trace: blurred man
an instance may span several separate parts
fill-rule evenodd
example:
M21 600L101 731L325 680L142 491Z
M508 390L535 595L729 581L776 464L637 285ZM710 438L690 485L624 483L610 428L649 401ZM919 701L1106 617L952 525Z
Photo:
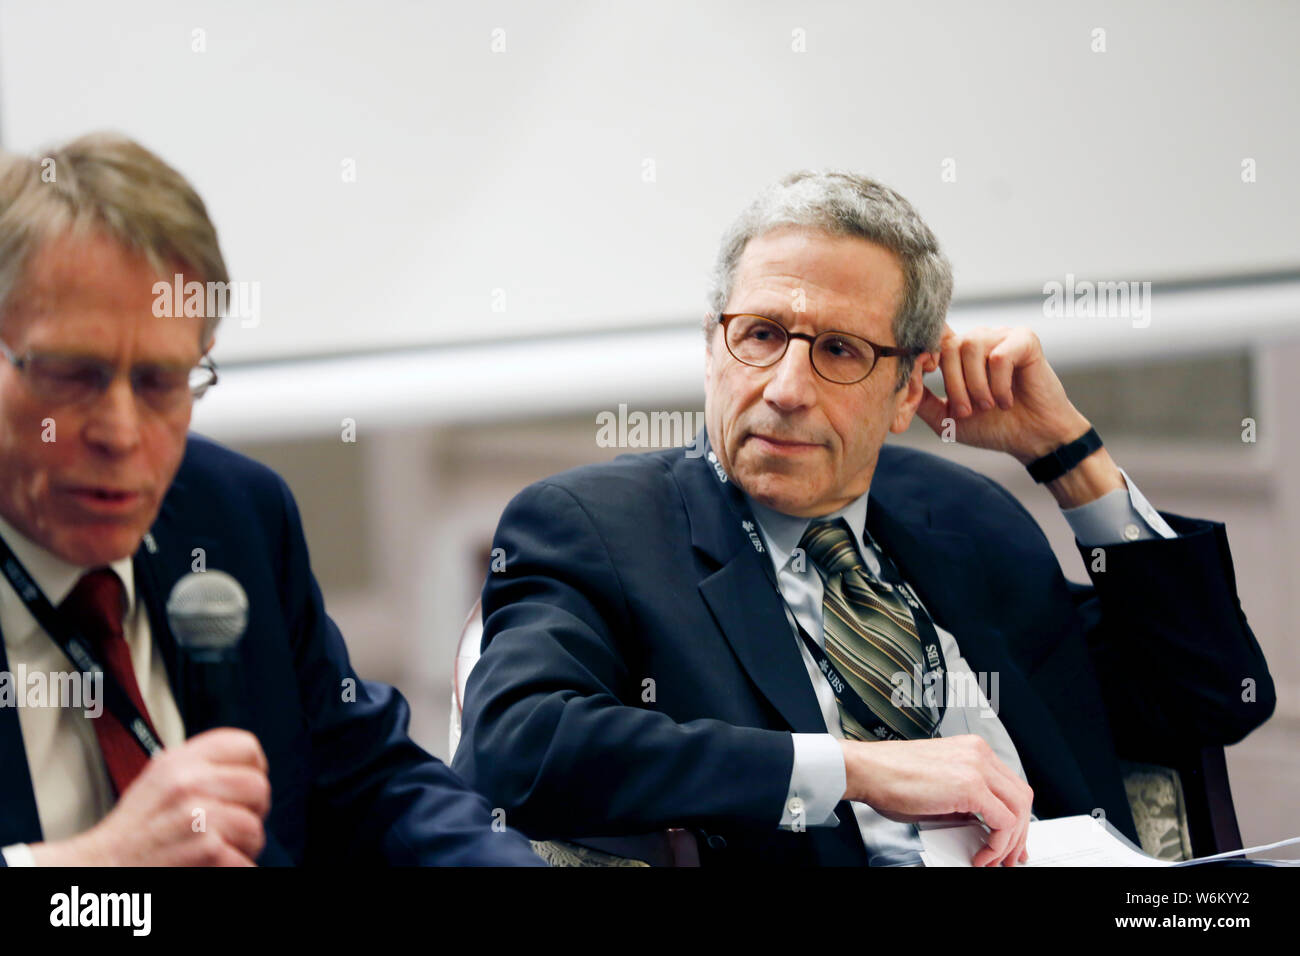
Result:
M1196 746L1232 744L1269 717L1276 701L1266 664L1240 609L1223 524L1157 513L1111 459L1087 419L1071 404L1030 329L984 328L960 336L944 325L952 284L949 264L915 210L898 193L857 175L800 173L786 178L748 208L723 240L707 322L705 455L663 451L569 471L526 489L506 509L495 536L506 565L485 582L483 656L468 679L463 738L452 765L534 838L641 833L675 825L696 830L704 863L894 865L919 863L918 822L981 818L991 832L974 865L1024 862L1029 818L1101 812L1136 841L1116 755L1169 763ZM1011 495L985 477L929 454L882 444L889 433L905 432L914 414L957 441L1013 455L1053 494L1075 534L1094 586L1068 583L1037 524ZM941 368L947 397L929 392L921 375Z
M11 693L0 713L0 842L6 864L250 865L254 863L539 864L523 836L495 825L489 804L407 737L408 706L394 688L358 680L313 577L296 507L286 485L271 470L188 432L193 398L215 381L215 369L205 360L219 315L160 299L174 282L229 283L215 230L198 195L178 173L131 140L104 135L81 138L39 160L0 156L0 594L1 666ZM174 584L196 565L232 574L248 597L248 624L237 664L248 729L218 728L187 738L204 699L203 679L178 649L165 606ZM102 669L103 701L90 709L32 697L35 684L68 686L57 675L81 670L87 654Z

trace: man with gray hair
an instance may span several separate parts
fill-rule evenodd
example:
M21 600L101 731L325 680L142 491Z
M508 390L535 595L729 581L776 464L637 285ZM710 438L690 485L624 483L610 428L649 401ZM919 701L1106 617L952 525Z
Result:
M358 679L313 577L296 505L285 483L266 467L188 432L193 401L217 381L208 355L220 314L206 311L207 296L188 289L229 285L224 260L203 202L184 177L142 146L118 135L91 135L34 159L0 152L0 633L0 689L14 673L49 679L71 670L96 676L108 690L98 717L49 701L16 707L0 692L0 865L224 865L338 863L540 865L525 839L499 825L485 801L407 736L409 708L395 688ZM184 653L172 629L169 594L187 574L220 575L246 602L246 631L231 662L236 676L215 685L204 664ZM187 291L181 304L165 294L175 286Z
M534 838L581 838L683 827L696 832L703 863L897 865L920 863L918 824L980 818L990 832L973 865L1024 863L1029 819L1099 812L1136 842L1117 757L1171 763L1195 747L1235 743L1269 717L1276 701L1265 661L1240 609L1223 524L1156 512L1110 457L1088 420L1072 404L1029 328L983 328L959 335L944 324L952 289L951 270L932 233L903 196L865 177L838 171L789 175L758 198L723 237L706 324L704 457L666 450L576 469L528 487L505 509L494 542L505 563L484 585L482 656L468 678L461 744L452 765ZM1013 455L1058 501L1086 559L1103 548L1106 572L1087 559L1092 587L1067 582L1039 526L1010 494L986 477L927 453L884 444L916 416L960 442ZM941 369L946 397L930 392L921 375Z

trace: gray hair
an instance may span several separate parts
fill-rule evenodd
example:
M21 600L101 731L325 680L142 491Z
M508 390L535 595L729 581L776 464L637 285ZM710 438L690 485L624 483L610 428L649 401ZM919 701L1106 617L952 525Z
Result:
M839 170L807 171L793 172L763 192L737 219L723 237L713 274L704 331L710 338L731 295L737 267L748 241L781 226L807 226L831 235L865 238L894 252L900 258L904 279L904 298L891 326L898 347L937 350L952 292L952 270L934 235L910 203L894 190L864 176ZM900 357L896 389L904 387L912 371L913 359Z
M0 151L0 319L4 316L30 256L42 243L62 235L98 231L108 234L129 249L143 254L161 278L169 278L175 263L198 273L203 282L230 282L214 226L199 195L181 174L137 142L116 133L91 133L32 157ZM221 315L205 315L200 346L208 346Z

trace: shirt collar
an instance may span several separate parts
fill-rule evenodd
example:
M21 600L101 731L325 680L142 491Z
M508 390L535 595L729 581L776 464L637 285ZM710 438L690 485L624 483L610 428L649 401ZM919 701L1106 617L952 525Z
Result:
M827 515L810 518L793 516L765 507L746 495L748 503L759 525L778 573L786 566L809 525L815 521L832 521L838 518L844 518L851 530L860 555L865 556L870 553L865 545L863 534L865 529L868 505L868 493L864 493L844 507Z
M0 516L0 535L53 606L57 606L66 598L83 574L100 566L78 566L65 561L23 535ZM126 619L134 613L134 581L132 558L128 556L108 565L118 576L124 587L126 599ZM17 597L5 577L0 574L4 586L0 588L0 599L6 600Z

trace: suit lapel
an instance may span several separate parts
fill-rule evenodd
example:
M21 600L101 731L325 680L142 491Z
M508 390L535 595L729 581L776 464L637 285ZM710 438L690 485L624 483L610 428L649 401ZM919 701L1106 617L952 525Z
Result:
M673 467L685 504L694 548L719 567L697 584L700 592L736 656L755 685L795 732L825 733L825 723L777 591L769 581L762 562L771 560L766 551L760 554L741 525L741 517L733 511L723 486L709 470L714 467L707 458L681 457ZM702 447L707 457L707 443L701 432L695 447Z
M747 556L742 552L712 575L700 582L699 589L734 652L757 687L784 718L794 732L824 733L826 725L780 601L754 560L756 555Z
M174 568L178 567L175 556L164 556L157 544L159 538L155 529L146 540L145 544L134 558L133 564L136 581L136 598L144 604L148 618L151 638L162 654L174 699L184 721L186 721L186 693L177 645L166 615L165 597L175 582Z
M136 553L133 563L136 579L137 600L143 601L148 615L151 637L159 648L165 663L173 696L189 735L193 720L188 670L170 626L166 608L166 601L177 581L190 571L196 559L195 549L201 549L205 567L223 567L220 541L180 527L182 512L176 497L184 493L184 483L178 479L169 491L153 527Z
M883 476L877 473L868 501L867 530L900 570L905 580L917 593L937 622L956 636L952 623L966 624L975 618L974 608L969 602L969 591L980 589L982 564L976 560L971 537L961 533L934 529L929 526L930 510L924 502L912 500L900 504L887 490L876 490Z

